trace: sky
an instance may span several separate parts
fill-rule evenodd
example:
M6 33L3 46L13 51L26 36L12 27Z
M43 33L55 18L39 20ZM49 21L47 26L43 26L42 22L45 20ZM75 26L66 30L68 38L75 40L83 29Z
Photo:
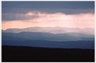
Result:
M36 27L36 26L41 27L56 27L56 26L60 27L75 28L94 28L95 26L95 15L94 11L95 13L94 4L96 2L92 1L2 1L2 29L5 30L11 28L21 28Z

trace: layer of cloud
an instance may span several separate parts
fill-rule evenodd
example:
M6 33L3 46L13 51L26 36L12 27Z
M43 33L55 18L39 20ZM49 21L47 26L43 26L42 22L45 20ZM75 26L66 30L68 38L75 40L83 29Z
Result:
M27 19L31 19L37 17L36 15L31 15L32 13L34 14L35 13L35 14L39 12L45 13L44 12L48 14L54 14L54 13L59 13L60 12L60 13L63 13L68 15L70 15L70 14L81 14L81 13L84 13L85 14L85 13L91 13L94 14L94 10L91 9L87 9L87 10L74 10L74 9L45 9L45 10L41 10L41 11L32 11L32 10L27 10L26 12L22 13L23 11L21 13L12 13L10 12L10 13L2 13L2 20L4 20L4 21L10 21L10 20L27 20ZM25 14L27 13L31 13L30 16L26 16ZM14 10L14 12L16 12L17 10ZM33 13L33 12L35 12ZM43 11L43 12L42 11ZM48 12L47 11L48 11ZM31 12L32 12L32 13ZM32 16L32 17L31 17Z
M94 13L94 1L38 1L40 2L36 1L3 1L2 4L2 13L22 13L23 14L27 12L37 11L50 13L54 13L61 12L67 14L71 14L86 13Z
M49 8L47 9L51 8L58 9L63 8L76 9L94 9L94 1L2 1L2 6L5 8L22 8L31 9L29 8L38 9L38 8L41 9L39 8L43 9L44 8ZM21 6L20 7L20 5L21 5Z
M33 11L35 12L29 12L25 14L22 15L28 17L28 19L24 20L12 20L8 21L4 20L2 22L2 29L5 30L3 29L14 28L20 28L35 27L35 26L42 27L54 27L58 26L61 27L76 28L94 28L95 22L95 18L94 14L90 13L86 13L76 14L67 14L69 15L62 13L55 13L51 14L39 12ZM29 18L30 16L30 20Z

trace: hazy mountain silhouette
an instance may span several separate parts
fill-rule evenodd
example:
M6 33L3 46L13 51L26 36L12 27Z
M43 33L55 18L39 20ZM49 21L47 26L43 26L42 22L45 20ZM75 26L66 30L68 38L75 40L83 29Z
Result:
M5 30L5 32L10 33L14 33L27 32L44 32L57 34L62 33L68 33L73 32L78 33L91 34L93 35L94 33L94 29L90 28L86 28L82 29L78 28L73 28L59 27L28 27L30 28L19 29L13 28L15 29L9 29Z
M71 33L57 34L48 33L40 32L27 32L13 33L7 33L3 32L2 35L5 36L9 36L14 37L23 38L31 40L41 40L54 41L72 41L85 40L94 40L94 35L90 35L79 33Z
M86 39L82 40L73 41L71 40L70 42L70 36L69 38L70 34L68 37L66 33L65 35L63 36L68 38L66 40L68 41L61 41L61 38L63 40L62 36L63 37L62 35L64 34L59 35L61 34L54 34L46 33L32 32L22 32L20 33L2 33L2 45L9 45L13 46L11 45L22 46L27 46L42 47L57 48L74 48L89 49L94 49L94 38L92 39L91 40L92 36L89 41L88 39L84 40ZM55 41L51 41L51 39L55 39L53 40ZM72 37L75 37L73 35L75 34L73 34ZM46 39L48 40L43 40ZM51 38L49 39L47 38ZM53 35L53 38L52 37Z
M2 30L2 62L94 62L94 35L87 34L83 33L75 33L77 32L71 33L73 32L69 33L66 33L56 34L41 32L28 32L12 33L8 33Z

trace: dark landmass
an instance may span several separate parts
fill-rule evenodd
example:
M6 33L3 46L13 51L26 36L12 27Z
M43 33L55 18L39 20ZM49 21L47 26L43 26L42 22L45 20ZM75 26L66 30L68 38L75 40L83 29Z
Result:
M31 32L31 33L29 33L27 34L24 32L24 33L22 32L23 34L15 34L15 35L14 34L4 33L2 34L2 45L9 45L9 46L30 46L31 47L32 46L32 47L49 47L49 48L81 48L81 49L94 49L94 39L91 40L87 40L87 39L86 40L84 39L84 40L78 40L78 41L58 41L56 39L58 39L58 38L55 38L53 36L54 40L56 40L56 41L50 41L50 40L48 40L48 38L46 38L47 40L44 39L45 37L43 38L41 37L42 35L44 36L42 33L41 35L37 35L37 34L39 34L39 33L35 33L35 35L33 35L34 33ZM35 40L36 36L35 35L37 35L39 40ZM31 39L25 38L24 37L29 37L30 36ZM66 40L70 40L70 38L68 38ZM64 37L61 38L64 40ZM31 35L31 33L33 34ZM19 35L18 37L17 35ZM46 35L47 37L48 35ZM66 37L65 35L64 36ZM20 36L22 36L20 37ZM59 37L60 38L60 36ZM61 35L62 35L62 34ZM14 35L14 36L13 35ZM51 38L51 37L50 37ZM75 38L76 39L76 38ZM33 40L34 39L34 40ZM61 40L61 39L60 40Z
M32 47L18 46L2 46L2 62L94 62L94 58L95 54L94 53L94 49L70 49L56 48L50 48L36 47Z

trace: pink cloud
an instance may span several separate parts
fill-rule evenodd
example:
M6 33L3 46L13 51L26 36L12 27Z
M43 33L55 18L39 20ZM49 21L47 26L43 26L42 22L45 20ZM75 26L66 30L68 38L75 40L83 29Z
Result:
M29 12L25 15L27 15L32 16L37 14L30 12Z
M63 13L55 13L51 14L38 12L29 12L25 14L28 18L28 16L31 17L29 16L33 17L33 14L35 16L39 16L31 19L25 20L21 20L7 21L3 21L2 24L2 29L13 28L24 28L37 26L42 27L53 27L57 26L62 27L77 28L94 28L95 22L95 18L94 14L89 13L83 14L85 13L79 14L73 14L67 15Z

